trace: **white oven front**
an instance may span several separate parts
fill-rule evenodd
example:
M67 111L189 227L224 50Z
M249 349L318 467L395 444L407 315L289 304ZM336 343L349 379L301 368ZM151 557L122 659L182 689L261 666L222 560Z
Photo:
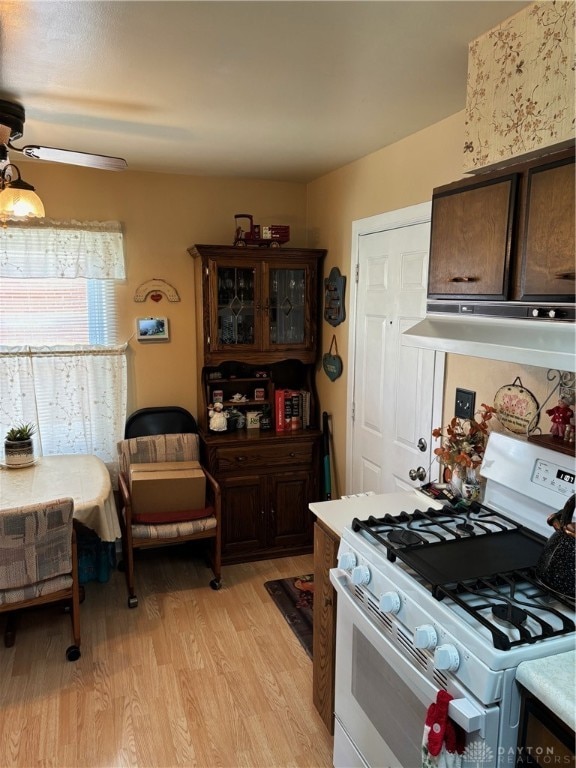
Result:
M338 593L336 652L334 768L418 768L422 763L422 742L427 709L435 700L440 687L425 676L409 658L410 653L397 648L367 614L348 589L346 574L337 568L330 571L331 581ZM451 678L445 688L455 698L450 704L450 717L463 728L467 735L463 766L478 765L479 759L483 768L492 768L497 764L499 719L499 706L484 707Z

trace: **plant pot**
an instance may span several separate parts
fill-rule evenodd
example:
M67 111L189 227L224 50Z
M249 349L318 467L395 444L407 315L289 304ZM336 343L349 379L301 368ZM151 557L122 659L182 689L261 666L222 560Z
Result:
M5 440L5 466L19 468L29 466L34 463L34 451L32 438L27 440L15 441Z

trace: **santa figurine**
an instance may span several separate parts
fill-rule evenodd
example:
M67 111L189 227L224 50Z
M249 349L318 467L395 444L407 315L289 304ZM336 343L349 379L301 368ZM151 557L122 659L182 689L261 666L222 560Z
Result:
M546 412L551 418L552 423L550 433L554 436L564 438L566 430L566 426L570 425L571 421L574 416L574 412L570 406L572 402L568 396L562 395L558 401L558 405L551 409L548 409Z
M218 432L227 430L227 425L228 413L224 411L222 403L217 402L214 404L209 406L208 412L209 416L209 430Z

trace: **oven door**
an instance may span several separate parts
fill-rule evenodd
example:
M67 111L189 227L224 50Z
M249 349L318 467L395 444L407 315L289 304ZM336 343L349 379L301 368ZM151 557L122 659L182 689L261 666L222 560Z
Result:
M439 688L422 674L410 659L408 651L401 652L370 619L348 590L347 576L336 568L330 571L331 580L338 593L336 651L334 768L415 768L422 764L422 745L425 720L428 708L435 701ZM450 703L450 715L468 733L462 766L474 766L481 760L482 768L493 768L496 764L498 749L498 707L485 708L455 682L451 680L447 690L457 700Z

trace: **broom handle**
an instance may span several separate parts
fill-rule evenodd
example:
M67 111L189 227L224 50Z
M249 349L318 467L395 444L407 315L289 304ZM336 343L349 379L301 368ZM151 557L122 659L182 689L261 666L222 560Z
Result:
M329 416L327 412L323 412L322 418L323 432L323 459L324 475L325 497L326 500L331 500L332 496L331 491L331 478L330 455Z

